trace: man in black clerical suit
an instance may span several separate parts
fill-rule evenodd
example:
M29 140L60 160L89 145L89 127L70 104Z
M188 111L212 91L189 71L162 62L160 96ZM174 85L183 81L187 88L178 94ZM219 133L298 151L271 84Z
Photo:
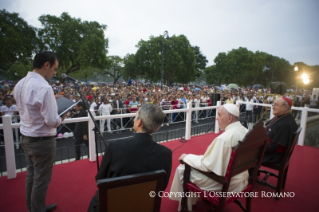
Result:
M85 144L88 149L88 122L86 121L84 122L76 122L75 125L74 129L75 145L76 160L80 160L81 154L81 144ZM74 118L82 117L86 117L88 116L86 111L84 108L85 106L83 102L81 101L77 103L77 104L75 107L76 112L77 112Z
M284 155L284 152L287 146L290 147L295 137L294 133L298 128L298 127L291 113L291 109L292 103L290 99L286 97L282 97L276 99L273 105L273 113L275 117L269 121L266 125L267 132L269 136L270 141L265 151L264 158L263 156L262 164L275 164L280 163Z
M109 142L105 150L105 154L102 160L99 171L95 178L97 180L105 178L110 178L159 170L165 170L166 174L164 181L164 191L168 185L172 164L172 151L166 147L154 142L152 138L152 134L159 129L164 119L164 114L160 108L152 104L144 104L136 114L133 128L136 132L133 137L125 140ZM88 211L98 211L98 199L97 194L91 200Z

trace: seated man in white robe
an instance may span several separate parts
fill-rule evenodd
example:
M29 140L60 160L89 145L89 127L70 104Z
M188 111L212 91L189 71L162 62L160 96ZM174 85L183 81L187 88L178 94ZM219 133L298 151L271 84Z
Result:
M208 147L204 155L182 154L178 160L182 160L191 166L200 170L208 172L213 172L218 175L225 176L231 153L231 147L236 146L245 136L248 131L245 127L243 127L239 121L239 110L237 106L233 104L225 104L219 108L217 120L221 129L225 130L225 132L215 138L213 142ZM191 169L190 181L194 183L202 190L220 192L222 189L222 185L216 182L195 170ZM183 192L183 177L185 166L182 164L177 167L171 188L171 192L170 199L180 201L179 208L179 212L181 209L181 198L174 192ZM247 170L231 178L229 189L229 192L240 192L247 186L249 174ZM192 205L196 204L198 197L187 197L188 210L192 210Z

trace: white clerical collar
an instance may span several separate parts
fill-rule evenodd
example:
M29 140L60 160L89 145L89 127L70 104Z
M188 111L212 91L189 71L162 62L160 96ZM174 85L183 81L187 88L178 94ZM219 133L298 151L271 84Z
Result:
M242 124L238 121L235 122L230 124L225 128L225 131L229 130L233 128L235 128L241 125Z

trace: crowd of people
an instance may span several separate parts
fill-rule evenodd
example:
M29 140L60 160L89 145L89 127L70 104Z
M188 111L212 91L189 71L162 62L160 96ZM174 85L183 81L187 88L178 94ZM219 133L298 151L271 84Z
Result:
M272 95L270 89L261 89L255 90L249 87L233 89L223 88L223 90L216 86L200 86L190 85L164 86L162 90L159 85L144 84L135 80L129 87L127 84L119 83L112 85L108 85L104 83L92 85L83 84L61 83L58 81L49 81L56 97L63 96L75 102L81 99L79 94L75 88L76 85L83 96L88 102L91 109L96 111L96 115L104 115L128 113L135 113L142 105L150 103L160 107L165 110L185 108L187 103L191 102L193 107L206 107L212 105L211 94L218 93L223 104L235 104L239 101L257 103L272 104L280 95ZM13 97L15 82L4 81L4 89L0 90L0 97L1 115L7 114L13 116L17 114L17 109ZM287 93L284 95L292 100L295 107L307 106L313 108L318 108L318 98L314 95L312 97L310 91L299 91L296 93ZM240 109L241 113L245 112L246 122L253 123L262 118L266 119L266 115L269 114L269 107L254 106L250 104L243 104ZM101 132L106 131L110 133L121 128L133 126L132 119L126 118L121 123L120 119L109 120L101 120L100 125ZM165 117L164 123L169 124L169 123L183 120L183 116L178 113L174 113ZM192 120L197 123L200 117L209 115L205 112L194 111L192 116ZM292 112L295 119L299 118L299 112L296 110ZM69 117L75 117L76 113L69 115ZM209 116L214 115L211 112Z
M178 87L166 87L162 90L157 86L138 84L131 86L109 86L105 85L95 86L78 85L80 92L88 102L90 108L102 115L107 115L113 113L136 113L133 123L133 128L136 132L133 138L110 142L106 147L99 171L96 176L95 180L142 173L159 170L165 170L166 174L163 190L168 186L172 165L172 150L153 141L152 134L157 131L165 120L164 110L183 108L190 101L194 107L204 107L212 105L212 94L220 93L223 104L219 109L217 120L219 125L225 132L218 136L214 140L208 147L204 155L182 154L179 159L186 162L203 171L211 171L223 177L226 173L227 166L231 153L231 148L244 138L248 130L240 122L240 110L234 103L240 101L266 103L273 104L273 113L275 117L267 122L265 131L269 136L269 142L262 163L277 163L281 161L284 151L292 142L294 133L297 129L297 125L291 113L292 99L307 104L308 98L310 107L318 107L316 96L310 97L308 93L282 96L270 95L268 88L254 91L249 88L245 89L221 90L209 86L197 87L185 85ZM57 56L51 52L45 51L37 54L34 59L32 72L30 72L13 87L7 83L1 94L1 115L8 114L14 116L18 111L20 116L21 145L24 150L27 163L27 170L25 191L26 195L26 205L29 211L53 211L56 207L56 203L46 206L45 202L47 191L52 175L52 170L56 152L56 140L57 128L66 117L68 113L58 116L56 99L64 96L77 103L75 107L76 117L87 116L84 102L80 101L80 96L73 85L48 82L56 73L59 65ZM201 174L192 171L190 180L202 189L212 191L220 191L221 186ZM249 174L246 170L231 179L230 190L236 192L240 192L247 186ZM184 166L180 165L176 170L171 188L171 192L182 192ZM74 134L76 142L88 144L87 126L80 122L76 124ZM251 104L245 104L246 118L258 113L258 107ZM99 211L99 199L96 195L92 198L88 211ZM196 200L190 199L189 210ZM173 112L171 119L166 121L174 121L175 117ZM111 124L107 121L109 132ZM171 199L181 201L180 197ZM194 122L198 119L196 112ZM79 150L75 149L78 158ZM104 128L105 121L100 128Z

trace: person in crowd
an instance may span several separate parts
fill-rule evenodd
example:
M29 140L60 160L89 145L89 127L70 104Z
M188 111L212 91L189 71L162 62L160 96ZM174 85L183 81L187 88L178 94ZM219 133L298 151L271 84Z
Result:
M4 104L4 105L0 107L0 112L1 116L8 115L10 115L13 119L16 114L17 116L18 110L17 106L13 104L13 97L10 95L6 95L3 100ZM13 121L14 123L14 120Z
M129 104L129 109L131 113L136 113L137 110L138 112L138 104L139 104L137 100L136 102L136 98L134 95L132 98L132 102L131 100Z
M96 101L95 103L94 99L92 95L88 95L87 98L88 101L90 106L90 110L92 110L96 111L98 107L97 106Z
M120 141L109 142L105 150L105 155L103 156L99 171L95 177L95 180L118 177L127 175L136 174L159 170L165 170L166 174L164 181L164 186L163 190L165 190L168 184L170 176L172 164L172 151L166 147L153 141L152 134L158 130L163 122L164 114L160 108L152 104L145 104L137 111L133 127L136 133L134 134L133 138L124 139ZM90 212L95 211L99 211L98 204L98 198L97 194L91 200L88 211Z
M201 97L200 100L200 107L206 107L208 106L207 101L209 98L208 98L206 93L204 92ZM201 116L204 117L206 117L206 112L207 112L206 110L202 110L201 112Z
M50 211L56 209L56 203L46 206L45 201L48 187L51 180L53 164L55 160L56 146L55 135L57 134L56 129L66 117L67 113L64 113L60 118L57 112L57 105L53 90L47 81L56 75L59 63L57 56L53 52L47 51L43 51L35 55L33 62L33 72L28 72L27 76L20 80L15 87L14 92L14 96L20 116L20 130L22 137L20 143L25 153L27 166L26 183L25 187L26 191L26 203L28 211Z
M162 110L170 110L171 102L170 100L169 102L169 98L166 94L164 100L163 99L161 103L162 107ZM165 114L164 121L165 124L166 122L167 126L168 126L171 120L171 119L167 117L170 117L170 114Z
M246 104L246 120L248 124L248 129L251 129L252 125L252 119L253 105L251 104ZM246 99L245 97L245 102L255 103L254 102L252 98L251 95L247 95Z
M231 147L236 146L245 136L248 131L245 127L243 127L239 121L239 110L237 106L233 104L225 104L219 108L217 120L221 129L225 130L225 132L214 139L214 140L208 147L204 155L182 154L179 159L197 169L208 172L213 172L220 176L225 176L228 163L225 161L229 161L232 151ZM200 189L208 191L221 191L222 185L217 182L194 170L191 170L190 177L191 182L197 185ZM229 192L240 192L248 185L248 171L245 171L231 178ZM182 164L177 167L172 184L170 192L183 192L183 177L185 166ZM197 198L195 197L187 198L188 202L188 209L192 210L192 205L196 204ZM181 201L181 198L171 194L170 199L178 201ZM179 204L179 211L181 209Z
M318 100L316 96L317 95L313 95L313 96L310 100L310 108L318 108Z
M232 98L231 99L231 94L227 94L226 104L234 104L234 102Z
M193 99L194 107L195 108L199 108L200 102L200 96L198 93L196 96L195 94ZM195 123L199 123L198 121L199 111L197 110L198 111L194 111L194 121Z
M266 123L266 128L268 136L269 134L270 141L265 151L264 158L263 156L262 164L276 164L282 161L285 149L291 145L294 139L294 134L298 127L291 113L291 109L292 103L291 99L284 97L280 97L275 100L273 106L273 114L275 117Z
M106 115L110 115L112 111L112 107L107 98L105 96L103 99L103 103L100 105L98 110L99 114L103 116ZM101 119L103 120L100 120L100 131L102 135L104 131L105 119ZM108 134L109 133L113 132L111 130L111 119L106 119L107 123Z
M112 114L120 114L124 113L123 108L123 103L120 98L119 94L117 94L119 93L115 94L115 98L113 102L113 106L112 104L113 109ZM116 125L116 129L119 129L121 126L121 119L117 118L118 119L114 119L114 121Z
M172 96L171 95L170 100L172 107L173 110L178 109L178 102L175 96ZM172 122L176 122L177 117L177 113L172 113Z
M254 123L258 121L261 117L262 106L254 105L253 106L253 121ZM262 105L263 101L257 96L256 95L256 99L255 103L261 103Z
M76 122L74 127L75 147L76 159L74 160L80 160L81 154L81 145L84 143L88 150L88 122L86 121L82 122ZM83 102L81 101L80 101L75 105L75 109L76 113L74 116L74 118L83 117L87 117L88 115L85 109L85 106Z
M300 97L296 96L295 97L293 105L295 107L300 107L301 105ZM296 120L298 120L298 118L300 115L300 111L296 110L293 110L292 113L293 118Z

